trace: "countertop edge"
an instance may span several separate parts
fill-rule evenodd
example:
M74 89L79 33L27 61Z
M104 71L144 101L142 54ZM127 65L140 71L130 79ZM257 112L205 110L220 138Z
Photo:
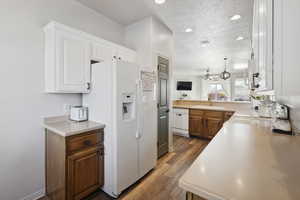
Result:
M177 106L176 105L172 106L173 108L174 110L174 108L177 109L188 109L203 110L217 111L230 112L235 112L235 110L228 109L221 107L219 108L221 109L209 108L199 108L191 106L179 106L181 105Z
M203 198L211 200L229 200L227 199L222 197L218 195L208 191L206 189L202 188L201 189L199 188L194 187L193 184L188 183L181 179L179 181L179 187L185 190L186 191L190 192Z
M105 128L105 125L94 126L94 127L84 129L84 130L75 131L71 132L64 132L57 129L46 124L43 124L43 126L44 128L60 135L64 137L66 137L79 134L82 133L94 130L101 129Z

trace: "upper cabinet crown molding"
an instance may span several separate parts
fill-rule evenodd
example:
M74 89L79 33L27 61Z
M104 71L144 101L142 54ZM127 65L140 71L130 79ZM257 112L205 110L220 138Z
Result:
M45 37L45 91L49 93L90 93L91 75L91 62L94 61L101 62L105 59L104 56L105 46L114 49L114 58L117 59L129 62L136 62L136 52L125 47L121 46L84 32L53 21L44 27Z

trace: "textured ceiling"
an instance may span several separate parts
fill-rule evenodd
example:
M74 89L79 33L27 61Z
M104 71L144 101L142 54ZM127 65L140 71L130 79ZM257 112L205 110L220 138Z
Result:
M175 68L179 71L189 69L195 71L203 71L209 67L212 72L219 72L223 70L224 66L223 58L228 57L230 66L232 71L234 65L240 66L246 63L250 56L251 49L250 46L253 0L166 0L166 4L156 5L153 0L78 0L83 4L98 11L124 25L130 24L147 16L154 15L160 19L174 32L175 50ZM230 21L230 17L236 14L239 14L243 17L237 21ZM201 41L210 40L210 44L206 47L202 47ZM237 36L242 36L247 39L240 41L236 41ZM192 28L194 32L188 33L183 32L187 28Z

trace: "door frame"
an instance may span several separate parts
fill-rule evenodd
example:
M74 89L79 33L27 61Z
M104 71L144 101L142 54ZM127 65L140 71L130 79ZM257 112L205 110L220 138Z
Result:
M173 95L172 88L174 80L173 73L173 61L171 57L166 55L162 53L155 53L155 62L157 79L156 81L157 89L156 87L157 99L157 104L159 103L158 100L159 100L158 97L159 87L158 89L159 83L159 72L157 67L158 65L158 58L161 57L168 60L169 61L168 78L168 104L170 112L168 113L168 117L169 121L168 128L169 133L168 134L168 142L169 148L168 146L169 152L173 152L174 151L173 142L172 123L173 124L172 116L173 112L173 108L172 95ZM159 116L159 111L157 106L157 116ZM158 134L158 119L157 121L157 136Z

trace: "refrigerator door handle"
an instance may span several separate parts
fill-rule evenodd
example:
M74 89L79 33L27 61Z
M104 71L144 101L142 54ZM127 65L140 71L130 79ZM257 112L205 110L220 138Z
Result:
M136 131L136 139L139 139L141 137L139 131Z
M136 107L137 123L137 127L136 138L139 139L142 137L141 133L142 113L141 114L140 109L141 93L140 95L141 87L141 80L137 80L136 83Z

